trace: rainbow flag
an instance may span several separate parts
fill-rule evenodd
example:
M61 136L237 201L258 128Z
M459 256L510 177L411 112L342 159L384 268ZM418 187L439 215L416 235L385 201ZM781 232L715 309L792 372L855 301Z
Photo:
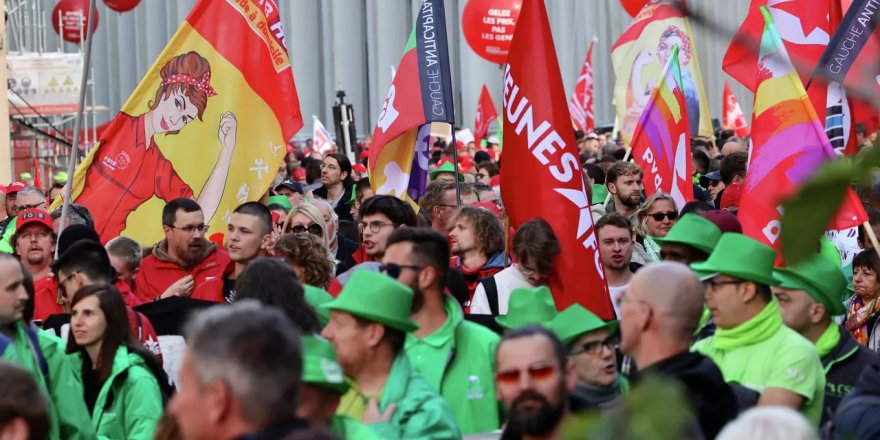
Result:
M116 117L103 132L96 145L77 170L73 182L73 202L85 205L93 215L98 233L104 242L122 234L151 245L163 238L161 215L165 203L179 197L196 199L202 208L205 222L213 232L226 231L229 214L241 203L257 200L266 192L286 154L286 142L304 126L277 3L273 0L200 0L161 53Z
M767 8L762 5L761 9L765 22L759 55L752 127L752 149L738 216L745 234L775 248L780 249L781 218L781 202L795 194L802 183L814 173L822 164L836 157L825 132L823 123L817 115L794 67ZM849 188L836 217L828 229L846 229L860 224L868 218L853 190Z
M453 95L446 33L445 10L443 0L423 0L417 14L416 22L382 108L373 136L368 164L371 186L376 194L394 195L408 202L418 211L417 200L424 194L427 186L428 166L431 145L430 126L432 122L454 123Z
M693 199L692 168L690 148L689 120L685 97L681 87L681 73L678 61L679 46L675 46L661 76L650 97L633 135L632 146L632 157L645 173L643 182L646 195L650 196L659 192L671 195L679 209Z

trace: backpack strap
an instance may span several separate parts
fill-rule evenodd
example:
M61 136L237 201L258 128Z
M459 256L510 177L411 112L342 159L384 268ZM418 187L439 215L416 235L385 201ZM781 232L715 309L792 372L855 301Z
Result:
M26 326L24 328L24 332L27 338L30 348L43 376L47 389L50 389L50 381L48 364L46 359L39 344L39 341L37 333L33 328Z
M496 316L500 314L499 311L499 305L498 290L496 281L494 277L487 277L482 280L487 299L489 306L491 314Z
M143 329L142 322L141 313L137 311L134 311L134 315L136 320L137 330L136 340L140 343L143 339Z

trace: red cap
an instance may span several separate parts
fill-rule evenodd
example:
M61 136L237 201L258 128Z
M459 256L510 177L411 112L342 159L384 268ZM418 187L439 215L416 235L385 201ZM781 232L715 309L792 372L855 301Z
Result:
M367 167L360 163L357 163L352 166L353 171L354 171L360 174L363 174L367 172Z
M712 222L724 233L734 232L737 233L742 233L742 227L736 216L728 210L713 210L704 212L701 215Z
M7 194L14 193L16 193L27 186L27 184L23 182L19 181L16 181L7 186L6 191Z
M720 208L722 209L726 209L730 207L738 207L740 202L743 190L744 184L742 183L735 183L728 186L723 190L721 199Z
M498 206L493 203L489 202L480 202L470 205L473 207L486 209L494 215L499 219L503 219L502 214Z
M293 170L293 180L294 180L301 183L305 183L306 181L306 172L305 168L302 167L298 167Z
M369 150L370 149L365 149L360 152L360 158L363 159L369 158L370 153Z
M54 230L53 222L49 213L39 209L33 208L25 211L18 215L16 222L16 228L15 232L17 233L27 225L34 223L38 223L41 224L50 230Z

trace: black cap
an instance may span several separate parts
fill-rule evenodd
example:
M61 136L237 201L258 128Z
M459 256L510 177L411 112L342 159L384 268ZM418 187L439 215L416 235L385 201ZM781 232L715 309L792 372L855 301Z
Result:
M289 179L286 179L273 189L277 192L280 188L284 187L304 195L304 189L302 184L293 180Z

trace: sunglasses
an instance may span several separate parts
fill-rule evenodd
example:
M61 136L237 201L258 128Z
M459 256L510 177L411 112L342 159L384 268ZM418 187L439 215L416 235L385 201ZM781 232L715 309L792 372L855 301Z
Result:
M323 236L323 229L319 224L313 223L307 227L300 225L296 225L291 228L291 231L295 234L301 234L307 232L313 235L319 236Z
M524 372L534 381L542 381L552 377L552 376L556 370L556 366L549 364L530 365ZM497 383L505 385L513 385L519 382L522 371L520 370L508 370L506 371L498 371L495 376Z
M570 356L574 356L583 353L587 353L591 355L596 355L600 354L603 348L607 348L612 351L614 351L618 344L618 339L615 337L609 337L604 340L587 342L578 347L573 348L569 353Z
M380 272L387 274L390 277L394 279L398 279L403 269L409 269L417 271L423 269L419 266L409 265L401 265L393 263L388 263L386 264L382 264L379 268Z
M678 216L678 213L674 211L668 211L670 212L647 214L656 221L663 221L665 217L666 218L670 220L676 220Z

